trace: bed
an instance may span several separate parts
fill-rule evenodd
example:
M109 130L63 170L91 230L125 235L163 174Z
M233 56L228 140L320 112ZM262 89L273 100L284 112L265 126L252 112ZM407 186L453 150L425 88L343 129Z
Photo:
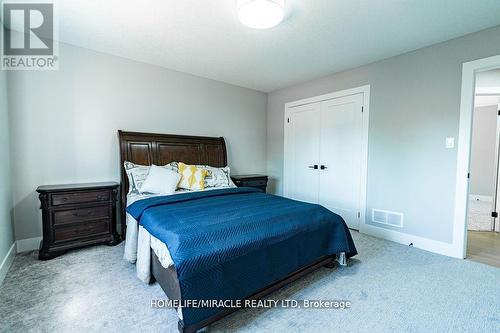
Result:
M143 165L165 165L176 160L191 164L221 167L227 166L227 154L224 138L126 132L119 131L121 163L121 220L137 221L140 225L138 229L148 238L147 247L137 245L144 261L149 265L152 276L160 285L170 300L234 300L259 299L312 271L323 266L332 267L335 260L345 265L345 260L357 253L348 229L341 217L319 206L270 195L251 188L228 188L166 196L135 198L131 204L128 194L128 178L123 167L125 161ZM178 328L180 332L195 332L237 310L237 308L204 308L186 307L178 310L179 317ZM126 230L126 224L122 222L122 236L142 238L134 233ZM170 262L165 263L164 251ZM134 242L127 239L134 246Z

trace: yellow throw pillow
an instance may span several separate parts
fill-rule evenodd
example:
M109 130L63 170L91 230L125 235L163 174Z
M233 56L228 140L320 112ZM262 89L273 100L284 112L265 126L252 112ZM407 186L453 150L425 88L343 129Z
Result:
M189 165L179 162L178 165L178 173L182 176L178 186L180 188L191 190L204 190L205 186L205 178L209 173L209 171L205 169L199 168L194 165Z

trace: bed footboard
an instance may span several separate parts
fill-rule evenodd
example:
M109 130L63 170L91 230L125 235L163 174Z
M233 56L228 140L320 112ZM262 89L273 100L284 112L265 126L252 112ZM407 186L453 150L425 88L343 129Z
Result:
M249 300L255 300L260 299L311 272L336 260L337 260L335 256L328 256L322 258L310 265L302 268L288 275L282 279L257 292L246 298ZM165 270L152 250L152 272L154 277L158 282L166 294L169 299L180 299L180 290L176 272L174 267ZM184 326L184 323L180 318L178 324L178 330L182 333L193 333L197 332L210 324L219 320L233 312L237 311L239 308L229 308L198 323L188 326Z

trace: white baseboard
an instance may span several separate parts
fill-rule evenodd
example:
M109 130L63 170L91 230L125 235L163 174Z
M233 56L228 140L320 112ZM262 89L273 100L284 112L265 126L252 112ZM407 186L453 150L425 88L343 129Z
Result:
M31 238L27 239L17 240L17 253L25 252L29 251L38 250L39 248L40 242L42 239L42 237L34 237L36 238Z
M2 261L0 265L0 285L2 284L7 274L7 273L11 266L14 260L16 253L16 242L14 242L7 253L5 257Z
M413 243L414 247L431 252L447 256L463 259L462 257L457 255L452 243L447 243L429 239L405 233L378 227L367 224L360 224L360 232L363 233L380 238L399 243L406 245Z

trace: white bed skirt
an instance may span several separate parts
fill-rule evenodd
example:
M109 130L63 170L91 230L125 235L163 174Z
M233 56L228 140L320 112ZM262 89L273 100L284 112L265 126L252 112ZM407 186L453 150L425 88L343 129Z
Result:
M157 256L161 264L165 269L173 265L173 261L166 245L151 235L148 231L138 224L138 223L132 216L127 213L126 217L127 229L125 242L124 259L130 262L136 264L136 273L138 278L145 283L150 283L151 279L151 251L152 249Z

